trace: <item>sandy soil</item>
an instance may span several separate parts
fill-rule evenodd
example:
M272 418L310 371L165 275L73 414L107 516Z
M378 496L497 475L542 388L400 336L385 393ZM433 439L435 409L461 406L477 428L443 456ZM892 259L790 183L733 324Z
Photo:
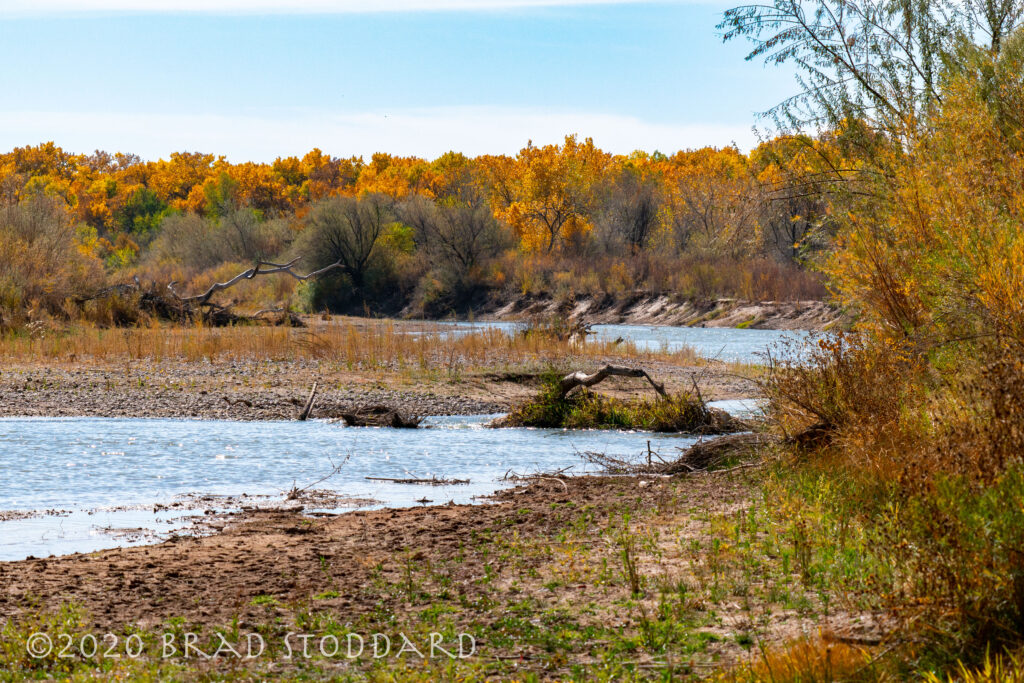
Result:
M535 669L545 678L568 676L572 665L596 663L592 654L615 638L641 637L644 628L690 629L673 632L669 657L685 664L681 672L703 674L746 656L751 633L767 646L824 628L847 633L872 633L872 617L834 609L821 616L810 590L800 610L779 602L767 588L780 579L767 573L750 578L747 560L738 560L734 571L711 538L722 521L742 517L756 488L757 470L735 473L652 480L597 477L545 479L497 495L493 504L356 512L335 516L308 516L299 511L253 511L235 516L221 533L201 538L181 538L158 545L0 564L0 619L51 610L70 601L80 606L95 629L116 631L127 625L156 630L176 621L197 633L223 627L270 634L342 621L356 629L414 632L417 627L434 628L439 613L454 627L476 634L478 650L493 676ZM627 518L645 595L632 597L622 569L621 525ZM631 655L642 666L665 666L639 653ZM800 587L792 578L783 577L788 594ZM651 617L671 606L673 617Z

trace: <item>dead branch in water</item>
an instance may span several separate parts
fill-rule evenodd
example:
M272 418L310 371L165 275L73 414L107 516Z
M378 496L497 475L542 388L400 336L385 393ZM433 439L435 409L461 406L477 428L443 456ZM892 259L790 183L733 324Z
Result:
M384 481L392 483L404 484L442 486L443 485L463 485L471 483L469 479L447 479L432 477L427 479L419 478L401 478L379 477L372 477L368 476L364 479L374 481Z
M666 460L648 446L646 463L592 451L576 452L585 462L598 466L604 472L610 474L670 476L684 474L698 474L714 472L727 472L757 466L759 462L743 463L725 470L714 470L730 459L752 455L761 447L777 442L777 438L770 434L745 432L701 441L686 449L682 449L678 459ZM653 462L651 457L655 457L661 462Z
M571 465L560 469L549 472L540 472L528 474L519 474L510 469L506 473L502 478L503 481L522 481L541 478L549 479L559 477L564 477L566 472L575 467Z
M307 401L304 408L297 418L299 421L303 421L307 420L312 410L318 386L318 382L314 382Z
M559 388L561 393L561 397L565 397L569 392L578 387L592 387L610 377L615 376L641 378L645 378L660 396L668 398L664 385L657 383L644 369L610 365L610 364L591 374L587 374L581 370L565 376L560 382Z
M293 488L286 493L286 500L295 500L300 498L303 494L311 489L315 486L323 482L339 473L344 465L348 462L352 455L350 452L343 460L336 464L331 459L332 468L330 472L316 481L308 485L301 488L297 487L293 481Z

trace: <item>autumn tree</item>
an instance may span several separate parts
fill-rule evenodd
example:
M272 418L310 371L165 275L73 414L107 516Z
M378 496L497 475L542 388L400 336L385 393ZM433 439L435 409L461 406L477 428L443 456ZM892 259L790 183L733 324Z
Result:
M642 166L627 162L610 173L602 192L596 220L599 230L608 246L614 250L622 249L631 254L636 254L643 250L662 219L665 200L661 179Z
M423 197L413 197L400 206L399 215L403 221L414 228L417 243L436 271L449 281L448 285L460 295L475 276L480 277L479 269L488 260L496 256L507 243L504 232L485 203L481 202L436 202Z
M567 136L563 145L536 147L531 144L521 150L512 164L497 157L488 166L496 215L511 226L526 251L550 253L565 243L589 232L593 228L592 219L596 190L611 160L611 155L600 151L588 137L582 144L573 136Z
M668 189L672 206L673 221L680 249L739 258L751 254L756 248L763 204L758 195L757 183L750 173L746 157L733 147L720 149L707 148L675 154L670 160Z
M162 201L154 191L144 186L140 186L133 190L121 208L114 213L113 223L124 232L148 238L153 236L157 231L163 218L168 214L169 207L166 202Z

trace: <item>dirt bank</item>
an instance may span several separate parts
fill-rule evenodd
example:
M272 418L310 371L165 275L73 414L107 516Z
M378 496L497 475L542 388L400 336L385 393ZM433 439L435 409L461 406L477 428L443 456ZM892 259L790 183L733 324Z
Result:
M822 301L773 302L749 302L731 299L722 299L704 302L678 301L669 296L636 293L631 295L616 297L609 295L579 298L569 301L558 301L548 298L523 297L509 302L494 302L480 312L479 319L512 320L535 315L561 314L593 324L635 324L710 327L734 327L783 330L824 330L845 322L840 312Z

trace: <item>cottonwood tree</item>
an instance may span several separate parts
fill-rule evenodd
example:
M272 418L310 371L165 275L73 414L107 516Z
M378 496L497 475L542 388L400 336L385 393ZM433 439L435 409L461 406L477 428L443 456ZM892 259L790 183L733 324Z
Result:
M591 218L597 187L611 161L611 155L603 152L589 138L581 143L573 136L567 136L563 145L529 146L522 149L513 162L499 157L485 161L490 176L495 214L510 225L527 251L550 253L560 246L592 229Z
M679 249L738 258L750 254L756 243L763 204L758 196L759 188L749 171L746 158L734 148L705 149L674 155L671 184L673 221Z

